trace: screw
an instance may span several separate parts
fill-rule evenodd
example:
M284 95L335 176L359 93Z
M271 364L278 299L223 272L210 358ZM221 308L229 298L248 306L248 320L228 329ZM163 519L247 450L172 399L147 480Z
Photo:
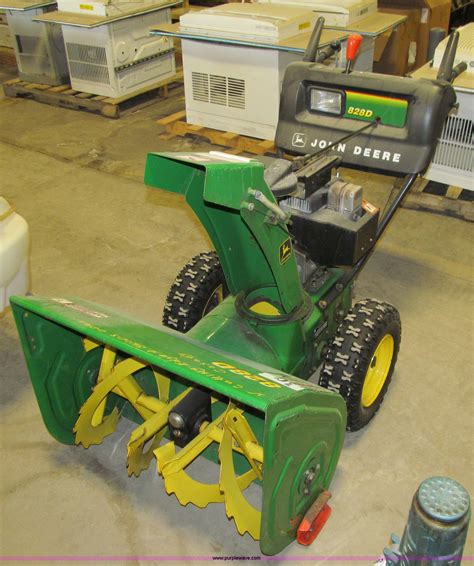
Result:
M316 476L316 472L315 468L311 468L304 472L304 482L305 486L303 490L303 494L305 495L309 495L310 491L310 486L311 484L314 480ZM319 468L317 467L316 467L317 470Z
M306 471L305 474L305 482L307 485L312 483L316 475L314 470L310 471Z
M339 283L336 283L335 287L337 291L342 291L344 287L343 284Z
M327 301L323 300L321 300L318 302L318 306L322 309L324 310L327 306Z

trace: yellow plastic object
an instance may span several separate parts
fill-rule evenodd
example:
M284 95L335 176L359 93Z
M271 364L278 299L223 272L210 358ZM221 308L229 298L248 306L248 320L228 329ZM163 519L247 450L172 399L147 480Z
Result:
M363 407L370 407L375 401L379 395L387 378L390 369L394 351L394 340L391 334L386 334L379 343L372 357L364 382L361 399Z

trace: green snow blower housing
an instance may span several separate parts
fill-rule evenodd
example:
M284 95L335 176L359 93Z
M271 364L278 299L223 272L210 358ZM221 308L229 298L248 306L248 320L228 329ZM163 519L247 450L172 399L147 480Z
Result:
M310 61L289 66L282 93L290 92L296 106L284 99L277 144L296 154L296 160L280 159L259 160L218 153L149 154L144 181L150 186L182 195L207 231L215 251L200 254L182 269L167 296L162 327L137 322L105 307L74 298L13 297L11 303L33 386L46 427L59 442L88 446L99 443L114 431L121 416L138 423L127 444L128 475L137 476L155 460L167 493L174 493L182 505L223 503L228 517L234 520L238 531L259 540L263 554L276 554L295 539L301 528L317 516L336 468L346 430L357 430L367 424L379 409L393 374L400 342L400 319L395 307L371 298L352 305L353 283L378 238L419 173L427 166L445 118L456 99L447 81L421 81L364 73L345 74ZM377 170L385 163L379 145L394 139L389 170L393 172L394 155L405 180L381 220L378 208L362 200L362 189L333 174L344 163L355 167L353 138L363 133L365 147L357 164L370 168L370 158L377 161ZM200 455L215 463L215 483L205 483L192 476L191 465ZM329 134L331 125L344 137L310 155L305 147ZM378 111L383 118L367 122L343 106L356 99L364 102L364 117ZM262 486L261 504L256 507L247 500L245 490L255 481ZM420 134L420 119L434 136L430 143L425 137L417 155L413 139ZM383 121L385 99L388 111L403 107L403 119ZM337 96L323 97L332 80ZM307 381L320 368L319 386ZM331 99L338 108L325 112ZM371 86L364 97L364 84Z

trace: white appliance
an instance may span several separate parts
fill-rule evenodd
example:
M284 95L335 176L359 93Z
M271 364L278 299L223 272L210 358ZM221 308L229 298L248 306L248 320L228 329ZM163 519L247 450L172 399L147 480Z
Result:
M275 5L286 5L297 6L315 11L318 15L325 17L325 25L331 27L347 27L373 14L377 11L377 0L334 0L331 2L323 2L316 0L255 0L260 3L267 3Z
M20 2L15 2L15 9L9 9L8 3L2 4L0 1L0 7L5 9L7 20L11 35L20 78L24 81L54 85L59 85L68 82L68 70L61 26L56 24L48 25L33 20L33 18L54 10L56 5L52 3L37 7L31 8L32 2L25 2L23 7ZM36 2L36 7L40 3Z
M180 17L180 32L191 32L206 36L212 36L224 38L247 39L254 39L270 43L276 43L304 32L309 32L313 28L316 17L310 10L292 6L256 4L243 4L229 3L196 12L190 12Z
M208 37L229 38L228 43L217 43L213 41L182 39L183 65L187 122L220 130L229 131L264 139L274 139L278 115L281 84L286 67L289 63L301 60L302 53L291 53L273 47L279 42L303 32L310 32L317 16L313 12L299 8L258 4L228 4L184 15L180 20L180 33L193 32L204 38ZM272 48L264 48L232 43L233 38L261 43L272 43Z
M292 62L301 60L302 55L275 50L252 48L244 46L222 45L201 41L183 40L182 45L186 111L187 122L220 130L234 132L262 139L274 140L278 118L281 84L286 66Z
M76 0L58 0L58 6L61 11L97 16L119 16L145 9L150 6L150 0L90 0L83 0L79 2Z
M455 60L455 64L465 60L468 66L467 70L458 77L454 84L459 108L447 118L432 161L424 177L434 181L474 191L474 146L473 142L474 132L474 22L458 29L460 37ZM447 38L437 47L433 61L433 66L438 69L447 43Z
M170 7L160 7L153 11L134 15L92 27L86 27L63 23L62 26L72 87L76 90L109 97L120 97L132 94L176 74L173 39L150 35L150 28L159 24L171 22Z

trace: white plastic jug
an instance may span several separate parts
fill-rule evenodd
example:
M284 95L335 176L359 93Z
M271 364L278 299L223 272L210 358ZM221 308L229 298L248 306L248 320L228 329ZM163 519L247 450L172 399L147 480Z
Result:
M16 294L23 294L28 291L29 281L29 265L28 261L29 249L29 232L27 222L18 214L14 210L4 198L0 196L0 315L3 314L9 303L9 296Z

